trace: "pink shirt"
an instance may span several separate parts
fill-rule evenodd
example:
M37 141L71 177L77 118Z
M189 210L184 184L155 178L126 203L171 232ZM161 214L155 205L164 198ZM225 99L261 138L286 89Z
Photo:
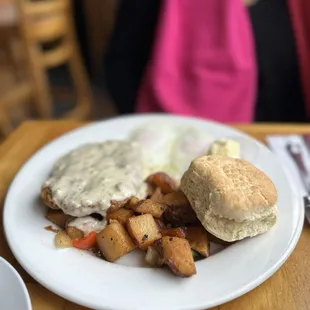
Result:
M164 112L183 115L188 115L211 119L223 122L249 122L253 120L254 104L256 93L256 71L254 45L249 17L241 0L164 0L158 26L152 54L145 73L138 96L137 112Z

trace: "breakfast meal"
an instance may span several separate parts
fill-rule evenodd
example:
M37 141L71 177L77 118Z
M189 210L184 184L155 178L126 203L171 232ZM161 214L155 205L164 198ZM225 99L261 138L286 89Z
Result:
M190 277L196 273L195 261L206 258L215 253L216 244L223 248L237 241L267 232L276 223L277 213L277 190L267 175L244 159L240 158L240 144L232 139L219 139L211 142L210 136L191 128L169 130L164 126L155 127L147 125L132 132L126 140L114 140L83 145L73 150L56 161L50 174L42 186L41 197L48 209L46 217L49 221L58 226L56 230L49 225L45 228L56 232L55 243L58 248L75 248L89 251L109 262L114 262L134 250L144 252L145 260L150 267L167 267L177 276Z

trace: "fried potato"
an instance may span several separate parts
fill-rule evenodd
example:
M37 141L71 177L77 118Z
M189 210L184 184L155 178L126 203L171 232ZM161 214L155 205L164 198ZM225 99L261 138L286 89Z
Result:
M159 267L163 264L162 263L160 256L158 252L155 248L154 246L151 246L147 248L147 253L146 251L145 259L148 264L153 267Z
M146 180L146 182L154 188L160 187L162 193L165 194L167 194L177 190L177 185L175 180L174 180L164 172L158 172L149 176Z
M142 215L130 218L127 222L127 229L130 235L134 241L141 249L145 250L148 246L152 245L155 241L161 238L161 234L157 225L151 213Z
M164 196L160 188L158 186L154 191L150 198L153 201L159 203L163 203Z
M84 237L84 232L80 230L75 227L69 226L66 227L66 232L71 239L80 239Z
M181 191L177 191L164 195L162 202L167 205L172 206L190 206L190 204L187 198L183 192Z
M153 195L156 189L155 187L150 184L147 183L146 197L149 198Z
M145 214L150 214L155 218L160 218L162 215L166 207L164 204L159 203L155 202L150 199L145 199L147 200L142 201L135 206L134 211L138 213Z
M115 200L111 200L110 205L110 206L107 211L107 213L113 212L116 211L121 208L124 207L131 198L126 198L126 199L119 201Z
M180 227L178 228L164 228L160 229L160 231L163 237L164 236L177 237L182 238L186 238L186 228L182 228Z
M107 226L100 232L96 235L97 244L99 248L106 260L113 262L131 251L136 247L134 243L125 229L121 224L117 222L113 222Z
M48 209L48 210L45 216L47 220L48 220L54 224L61 228L65 228L67 220L72 217L70 216L65 214L62 210L58 210Z
M70 237L68 236L66 232L62 230L57 233L55 237L55 244L57 248L65 248L72 247L72 241Z
M175 275L183 277L189 277L196 274L196 269L190 246L187 240L182 238L165 236L157 243L158 250L164 263L168 265L171 270Z
M141 201L139 198L135 197L131 197L128 201L124 206L125 209L130 209L134 210L135 206Z
M107 221L114 220L118 221L120 224L124 225L127 221L128 219L134 215L134 212L135 211L123 208L122 208L115 211L108 213L106 217Z
M210 254L210 246L207 231L201 226L197 227L188 227L187 230L187 234L186 238L189 242L191 249L192 249L197 252L201 255L207 258Z

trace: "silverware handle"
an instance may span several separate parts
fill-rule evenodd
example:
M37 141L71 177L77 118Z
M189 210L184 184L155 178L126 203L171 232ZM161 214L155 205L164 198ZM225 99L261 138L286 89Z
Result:
M307 170L305 166L301 151L299 150L297 146L293 146L289 144L287 145L287 149L290 155L298 167L301 172L305 174L307 174Z

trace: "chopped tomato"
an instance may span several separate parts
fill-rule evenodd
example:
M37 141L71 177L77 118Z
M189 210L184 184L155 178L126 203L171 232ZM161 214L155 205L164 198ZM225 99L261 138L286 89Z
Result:
M73 239L72 242L73 247L80 249L86 250L91 248L95 246L96 244L96 237L97 233L95 232L91 232L91 233L86 236L86 237L79 239Z

